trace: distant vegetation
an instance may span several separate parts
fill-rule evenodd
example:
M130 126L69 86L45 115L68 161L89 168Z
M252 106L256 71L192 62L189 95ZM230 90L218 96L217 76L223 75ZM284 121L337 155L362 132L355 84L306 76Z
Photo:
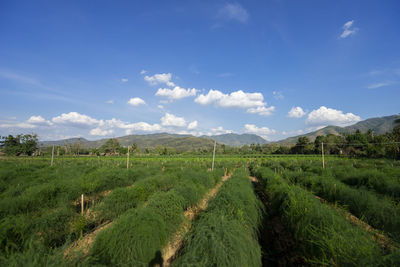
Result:
M36 134L26 134L24 135L18 135L14 136L10 135L4 137L0 137L0 147L1 151L7 155L14 155L18 156L22 154L24 154L30 156L37 150L38 138Z

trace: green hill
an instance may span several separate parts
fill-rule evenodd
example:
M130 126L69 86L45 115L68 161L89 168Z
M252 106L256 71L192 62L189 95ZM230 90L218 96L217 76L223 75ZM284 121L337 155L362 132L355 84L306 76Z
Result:
M209 148L213 146L213 140L206 138L195 137L191 135L183 135L163 133L156 133L158 134L136 135L131 135L119 137L116 138L122 146L127 146L135 143L142 149L147 148L152 149L159 145L174 148L179 152L186 151L191 151L201 149ZM109 138L92 141L87 140L83 138L72 138L70 139L61 140L55 141L46 141L40 142L40 146L45 146L73 144L79 141L81 145L86 148L98 148L102 146Z
M334 134L337 135L344 134L353 133L357 130L360 130L362 132L366 132L370 129L376 134L383 134L391 131L394 127L394 122L395 118L396 119L400 117L398 115L394 115L390 116L380 117L375 118L371 118L346 127L332 126L328 126L318 130L302 135L286 138L288 139L281 140L275 143L289 145L297 143L298 138L304 136L308 137L313 142L317 136L322 135Z
M235 147L242 146L246 144L250 145L251 144L258 144L262 145L266 143L267 143L267 141L261 137L257 135L253 134L241 134L229 133L231 134L226 134L210 136L202 136L208 138L209 138L218 142L219 143Z

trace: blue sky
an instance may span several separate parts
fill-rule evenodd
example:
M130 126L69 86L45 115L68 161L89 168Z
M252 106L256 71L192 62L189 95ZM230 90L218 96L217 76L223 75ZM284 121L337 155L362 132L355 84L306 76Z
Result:
M263 1L194 1L0 1L0 135L23 133L38 133L41 140L50 140L81 136L92 140L125 135L165 132L201 135L219 134L228 132L257 134L269 140L277 140L314 130L327 125L349 125L368 118L395 114L399 113L400 83L400 1L330 1L326 0L304 1L267 0Z

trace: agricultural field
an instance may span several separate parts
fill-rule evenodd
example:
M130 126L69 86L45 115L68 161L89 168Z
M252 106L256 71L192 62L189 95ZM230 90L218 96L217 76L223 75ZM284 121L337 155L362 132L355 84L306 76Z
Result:
M58 157L50 167L50 158L0 158L0 266L271 266L400 266L400 162L388 160L367 160L327 157L324 170L318 156L242 157L236 156L217 157L213 171L210 158L193 156L177 157L153 157L134 158L127 164L125 157Z

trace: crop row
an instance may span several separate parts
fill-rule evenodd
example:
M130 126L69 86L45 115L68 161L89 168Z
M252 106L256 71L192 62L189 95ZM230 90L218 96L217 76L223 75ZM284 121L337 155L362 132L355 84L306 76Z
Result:
M131 266L147 266L150 262L159 260L162 249L184 221L184 210L189 207L195 205L202 197L208 189L215 185L215 184L223 174L223 170L219 169L211 174L205 172L193 171L184 173L180 182L169 191L159 192L154 194L148 199L147 204L136 209L131 209L123 214L108 228L99 234L90 252L90 255L84 264L98 264L118 266L124 265Z
M185 244L183 250L173 264L175 266L261 266L261 249L258 243L258 229L260 225L262 216L262 204L255 195L247 173L244 169L237 169L230 179L223 185L215 198L211 200L206 211L202 213L196 221L185 239Z
M265 188L269 194L272 208L274 212L279 213L285 226L292 230L306 261L311 264L318 265L359 266L394 266L400 264L400 252L394 249L390 255L382 249L371 237L371 235L362 228L352 224L339 212L323 204L310 193L299 186L287 184L280 176L275 174L273 170L262 166L255 171L256 176L265 183Z
M349 212L376 228L383 230L396 240L400 241L400 207L395 204L390 198L378 197L375 193L362 188L352 188L347 185L342 183L331 176L327 175L322 175L322 176L307 172L296 172L288 171L283 173L283 177L284 177L293 183L299 184L309 189L319 196L330 202L344 205L348 208Z

